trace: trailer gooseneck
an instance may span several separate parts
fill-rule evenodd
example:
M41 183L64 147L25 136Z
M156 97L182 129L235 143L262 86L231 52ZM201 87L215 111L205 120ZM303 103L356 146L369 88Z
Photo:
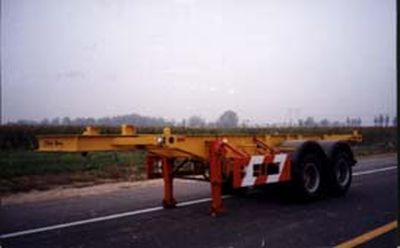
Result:
M236 190L241 188L273 183L287 182L291 184L293 190L299 196L310 199L317 197L326 192L336 195L345 194L350 187L352 175L352 167L356 162L349 143L361 142L362 136L356 131L350 134L299 135L287 134L231 135L190 135L172 134L170 128L164 128L163 134L137 134L134 125L122 125L120 135L101 135L99 130L94 127L87 127L82 135L53 135L39 136L39 152L79 152L83 153L101 151L127 151L140 149L147 151L146 164L148 178L162 177L164 181L164 197L162 203L165 208L176 207L176 201L173 194L173 178L189 174L204 174L210 182L212 198L211 207L211 214L215 216L223 212L222 197L223 190Z

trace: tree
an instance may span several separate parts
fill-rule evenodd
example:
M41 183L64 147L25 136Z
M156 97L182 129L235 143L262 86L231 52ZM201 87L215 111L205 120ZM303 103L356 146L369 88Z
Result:
M87 118L86 123L84 124L88 125L92 125L96 124L96 120L93 118Z
M315 122L313 117L307 117L305 121L304 122L304 126L307 127L314 127L316 126L316 122Z
M384 122L384 117L381 113L378 117L378 124L379 126L383 126Z
M386 115L384 120L386 128L387 126L388 128L390 119L389 115Z
M350 126L351 125L351 121L349 117L347 117L346 120L346 126Z
M361 127L362 121L361 117L360 119L359 117L357 120L357 126L360 127Z
M328 127L330 124L329 120L325 118L326 119L324 119L320 121L320 125L323 127Z
M217 126L220 127L229 128L233 128L238 126L239 119L237 113L231 110L227 110L229 111L225 111L218 119L217 122Z
M191 127L197 128L202 127L206 126L205 125L205 120L202 118L198 116L191 116L188 120L188 126Z
M378 126L378 122L379 123L378 117L374 117L374 126Z
M49 125L50 122L48 118L43 119L40 123L42 125Z
M60 119L61 118L57 117L53 119L52 118L51 125L59 125L60 123Z
M180 126L185 127L186 127L186 119L182 119L181 123L180 121Z
M71 121L69 117L63 117L61 123L63 125L67 126L71 124Z

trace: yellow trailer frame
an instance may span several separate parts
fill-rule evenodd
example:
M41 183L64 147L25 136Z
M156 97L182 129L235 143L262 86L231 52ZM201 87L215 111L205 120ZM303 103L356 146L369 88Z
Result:
M348 165L354 165L355 161L351 150L347 144L361 142L363 137L356 131L350 134L297 135L289 134L227 135L192 135L172 134L170 128L164 128L162 134L138 134L135 127L131 125L122 125L120 135L102 135L97 127L88 126L82 135L44 135L38 137L39 146L38 151L43 152L83 152L114 151L147 150L147 156L146 163L149 177L153 177L154 168L159 164L162 169L162 176L164 180L164 193L163 206L167 208L176 206L176 202L173 196L173 179L177 172L186 162L194 162L199 163L210 172L212 199L211 214L216 215L222 212L222 186L227 183L235 189L247 186L253 186L276 182L289 182L297 178L296 173L296 163L302 163L305 154L314 154L317 171L322 175L325 167L335 167L338 154L344 154ZM182 161L177 165L176 161ZM337 171L329 174L339 173Z

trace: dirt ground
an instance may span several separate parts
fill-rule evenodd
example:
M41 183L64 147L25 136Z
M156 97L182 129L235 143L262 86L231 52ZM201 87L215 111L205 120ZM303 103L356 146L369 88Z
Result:
M61 186L50 190L42 191L34 190L29 192L25 192L8 195L1 198L1 205L19 204L24 203L31 202L35 202L68 198L73 197L81 197L91 195L95 195L113 192L123 189L137 188L141 188L146 187L153 185L159 185L163 184L162 179L154 179L150 180L146 180L133 182L105 182L102 184L95 185L83 187L76 187L76 185Z
M95 170L81 171L57 173L48 173L40 175L31 175L6 178L0 178L0 197L20 193L34 191L45 191L60 187L67 188L79 188L114 182L126 182L139 181L145 179L145 176L143 172L136 171L135 167L128 168L126 167L110 166L102 170Z

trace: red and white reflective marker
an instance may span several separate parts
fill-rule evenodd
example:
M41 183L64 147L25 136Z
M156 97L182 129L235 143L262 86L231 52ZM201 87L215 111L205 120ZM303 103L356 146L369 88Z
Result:
M258 177L254 177L254 165L259 164L263 164L268 157L263 155L259 155L251 156L250 160L248 165L245 166L244 171L245 174L242 180L241 185L242 187L249 186L253 186L260 183L256 183L257 179L261 177L265 177L265 182L263 179L263 184L280 182L281 181L286 180L286 178L282 178L282 174L284 170L285 170L287 166L291 166L287 162L288 154L286 153L280 153L275 155L274 156L272 162L273 163L278 165L279 170L277 174L269 175L270 176L262 175Z

